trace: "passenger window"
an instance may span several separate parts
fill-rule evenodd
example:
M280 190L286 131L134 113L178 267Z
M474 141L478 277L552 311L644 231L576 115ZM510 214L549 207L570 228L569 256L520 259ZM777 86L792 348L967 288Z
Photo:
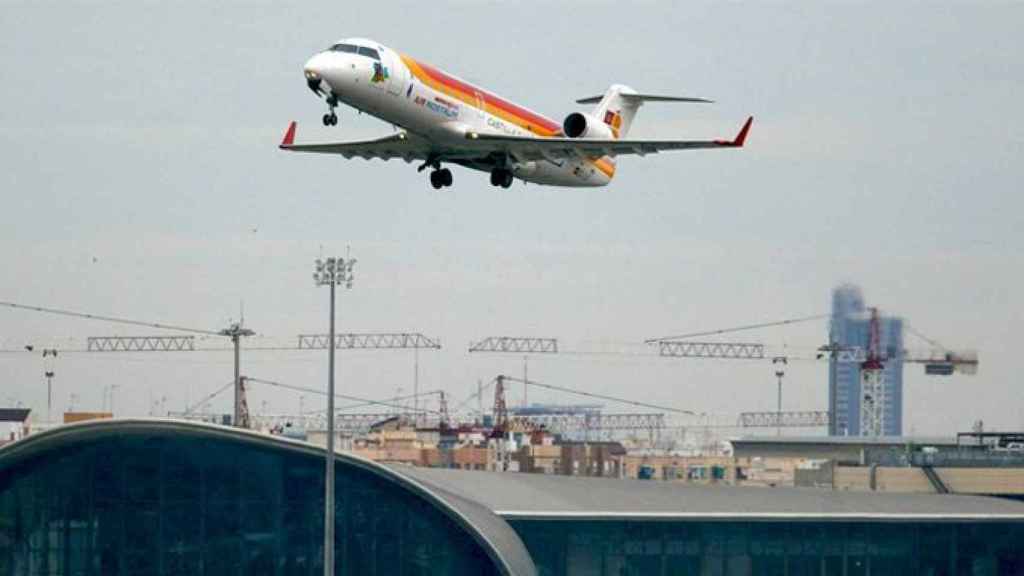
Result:
M371 48L363 47L358 47L358 53L376 60L380 60L380 58L377 50Z

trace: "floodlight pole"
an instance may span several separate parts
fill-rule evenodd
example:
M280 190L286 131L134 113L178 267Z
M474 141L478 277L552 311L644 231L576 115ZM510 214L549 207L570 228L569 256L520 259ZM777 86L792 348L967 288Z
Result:
M47 422L52 424L52 379L56 373L51 369L45 369L44 374L47 380ZM44 359L49 356L56 358L59 352L55 349L44 349L42 355Z
M330 285L330 308L328 358L327 429L327 440L325 454L324 572L324 576L334 576L334 571L335 485L334 447L335 425L334 401L335 389L335 350L337 346L335 328L335 301L336 285L341 284L350 289L352 285L352 270L356 259L330 258L325 260L317 259L314 277L317 286Z
M777 393L777 410L776 414L777 432L777 436L781 436L782 416L782 381L785 373L784 368L780 367L775 370L775 375L777 379L778 392ZM772 359L773 366L781 363L784 367L788 363L786 357L776 357Z

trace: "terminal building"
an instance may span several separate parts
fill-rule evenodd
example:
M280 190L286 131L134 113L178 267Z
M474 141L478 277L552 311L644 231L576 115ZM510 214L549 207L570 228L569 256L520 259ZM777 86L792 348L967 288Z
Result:
M979 496L837 492L808 489L686 485L677 483L427 468L382 464L338 452L335 456L337 575L503 574L514 575L880 575L884 574L977 575L1024 574L1024 502ZM323 531L323 449L303 442L226 427L169 420L105 420L62 426L0 447L0 575L321 575Z

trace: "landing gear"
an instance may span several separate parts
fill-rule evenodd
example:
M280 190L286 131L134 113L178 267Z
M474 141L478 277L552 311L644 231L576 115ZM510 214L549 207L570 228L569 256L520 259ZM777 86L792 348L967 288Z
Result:
M446 168L432 170L430 174L430 183L434 189L438 189L451 186L453 182L453 177L451 171Z
M503 188L509 188L513 182L513 175L511 170L499 168L492 171L490 177L490 183L494 186L499 186Z
M322 117L323 126L335 126L338 122L338 118L335 113L335 109L339 103L337 97L332 94L327 99L327 103L329 107L329 112Z

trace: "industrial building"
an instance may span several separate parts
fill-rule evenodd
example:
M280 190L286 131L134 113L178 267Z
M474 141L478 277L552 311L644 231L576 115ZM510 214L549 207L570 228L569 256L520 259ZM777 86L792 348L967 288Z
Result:
M710 487L670 483L386 465L338 452L334 457L337 474L337 573L342 574L608 574L985 574L1024 574L1024 503L976 496L913 494L866 494L780 488ZM0 573L15 575L231 574L236 575L321 575L323 515L323 450L308 443L232 428L172 420L102 420L69 425L38 433L0 448Z
M968 432L951 437L745 437L731 440L734 462L753 470L755 464L776 471L776 485L812 487L844 491L989 495L1024 500L1024 432Z
M864 389L865 363L842 361L841 355L833 354L829 361L829 411L835 415L829 429L830 435L875 436L902 436L903 395L903 319L893 317L870 317L860 287L847 284L837 287L833 292L830 325L830 346L835 350L871 350L873 337L878 339L875 343L885 362L879 366L878 374L879 382L877 392Z

